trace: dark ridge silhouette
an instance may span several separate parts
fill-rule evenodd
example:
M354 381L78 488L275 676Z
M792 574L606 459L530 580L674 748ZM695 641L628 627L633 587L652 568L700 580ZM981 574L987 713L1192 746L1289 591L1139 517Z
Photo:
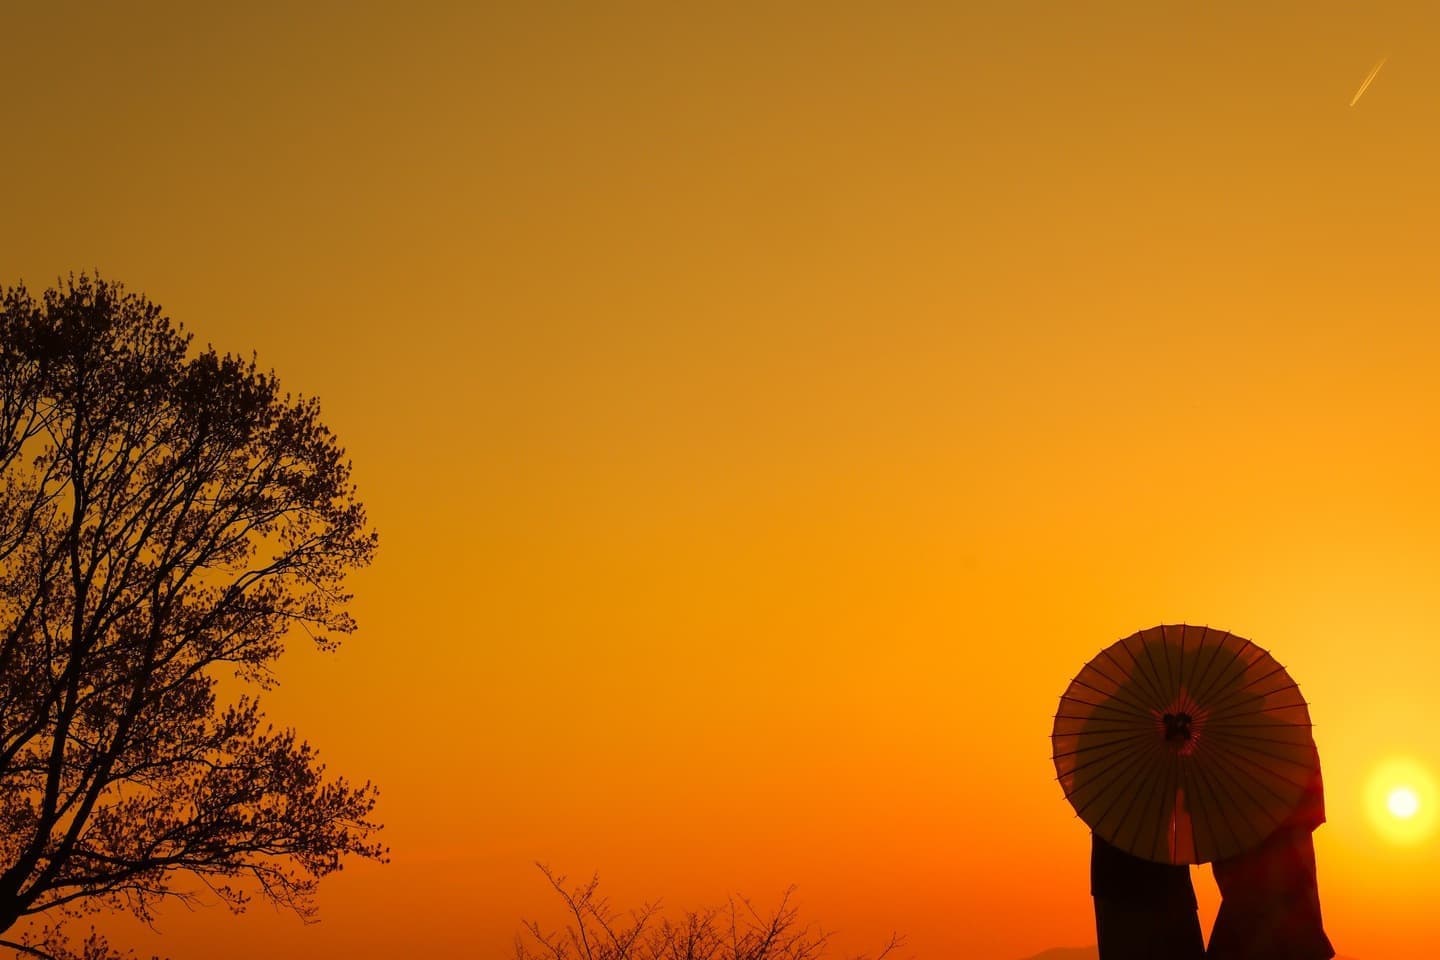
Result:
M1098 960L1098 947L1083 947L1081 948L1054 948L1024 959L1027 960Z
M1089 947L1069 948L1053 948L1022 959L1025 960L1098 960L1098 948L1094 946ZM1356 960L1356 958L1338 955L1332 960Z

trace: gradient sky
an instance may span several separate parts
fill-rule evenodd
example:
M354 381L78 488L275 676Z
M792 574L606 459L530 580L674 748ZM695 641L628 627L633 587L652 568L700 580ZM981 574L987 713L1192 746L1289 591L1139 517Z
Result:
M1010 960L1054 945L1093 943L1085 832L1051 779L1049 720L1070 676L1103 644L1157 622L1209 623L1254 639L1290 668L1312 701L1331 819L1316 835L1327 927L1341 953L1377 960L1440 952L1440 838L1402 844L1371 820L1373 777L1394 761L1440 776L1440 726L1433 717L1440 619L1440 321L1440 8L1433 3L993 2L954 4L7 4L0 12L0 108L10 131L0 155L0 281L42 289L64 272L96 269L145 293L218 348L258 354L288 388L320 396L383 539L377 563L353 581L361 629L337 655L287 654L271 714L300 728L339 772L379 781L393 864L356 866L327 883L315 927L272 912L170 911L156 936L117 923L136 946L192 957L502 956L524 917L552 916L537 858L577 877L598 870L616 902L702 906L739 891L768 904L794 882L802 911L858 951L905 931L915 957ZM1355 108L1349 99L1382 55L1387 63ZM1207 923L1215 902L1208 870L1198 871Z

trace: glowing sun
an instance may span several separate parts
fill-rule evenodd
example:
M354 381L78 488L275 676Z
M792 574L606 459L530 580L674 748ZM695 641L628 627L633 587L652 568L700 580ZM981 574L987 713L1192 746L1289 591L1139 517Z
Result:
M1407 846L1429 840L1439 822L1440 790L1434 777L1425 766L1407 758L1393 758L1377 766L1370 776L1367 791L1367 806L1373 826L1390 843Z
M1393 816L1404 819L1408 819L1414 816L1418 812L1420 805L1419 797L1413 789L1407 786L1402 786L1391 789L1387 801L1387 808Z

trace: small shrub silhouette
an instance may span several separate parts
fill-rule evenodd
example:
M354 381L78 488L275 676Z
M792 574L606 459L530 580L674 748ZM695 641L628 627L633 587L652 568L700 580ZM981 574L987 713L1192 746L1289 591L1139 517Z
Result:
M626 912L615 910L599 892L598 873L582 886L566 888L567 879L542 864L537 865L565 905L569 917L563 930L546 930L536 921L524 921L524 933L516 938L515 960L819 960L826 956L832 934L810 924L802 925L793 902L794 886L787 890L773 911L760 911L748 898L732 897L721 907L686 912L674 919L664 917L657 901ZM856 956L851 960L884 960L904 943L894 934L877 954Z

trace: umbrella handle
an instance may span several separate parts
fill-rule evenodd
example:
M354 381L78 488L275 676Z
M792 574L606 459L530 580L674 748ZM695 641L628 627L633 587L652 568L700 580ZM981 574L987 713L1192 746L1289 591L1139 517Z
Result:
M1174 864L1191 863L1196 859L1193 831L1193 824L1185 802L1185 795L1183 787L1177 787L1167 836L1170 860Z

